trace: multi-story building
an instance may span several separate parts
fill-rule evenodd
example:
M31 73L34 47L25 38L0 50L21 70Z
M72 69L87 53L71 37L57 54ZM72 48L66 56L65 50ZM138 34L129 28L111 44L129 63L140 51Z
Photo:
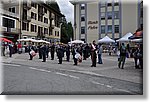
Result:
M10 10L7 10L3 9L3 4L2 6L1 4L0 11L0 26L1 30L0 31L3 35L3 37L5 37L9 39L14 42L16 42L19 37L20 30L19 15L20 14L17 14L15 9L14 7L10 8L8 9ZM2 2L0 3L2 4ZM13 6L13 3L12 4Z
M79 0L81 1L74 0L69 1L74 5L74 35L75 39L79 39L89 43L93 41L93 40L97 40L104 37L106 35L108 35L110 38L117 39L129 32L133 32L134 34L135 30L139 27L139 20L138 16L140 11L138 4L140 3L139 0L135 0L130 2L129 1L127 2L120 0Z
M9 0L9 2L4 2L3 5L3 9L10 11L11 9L15 11L15 13L19 15L20 29L19 38L26 38L39 39L43 39L52 42L60 41L60 35L61 37L60 30L60 18L65 16L63 15L59 12L53 8L49 6L45 3L41 1L36 1L38 2L31 0L19 0L17 3L16 1L13 5L14 0Z

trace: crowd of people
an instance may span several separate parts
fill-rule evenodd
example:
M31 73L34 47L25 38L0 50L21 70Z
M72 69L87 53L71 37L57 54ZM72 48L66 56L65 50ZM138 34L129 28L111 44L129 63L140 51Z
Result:
M36 53L39 53L38 56L39 59L43 59L42 63L43 62L46 62L47 58L48 58L51 56L51 60L54 60L55 54L56 52L57 57L59 60L58 64L62 64L64 56L66 56L66 61L70 61L71 54L74 61L74 65L77 65L83 61L81 60L87 60L87 58L91 58L91 67L96 67L96 63L98 62L98 64L103 64L102 58L102 54L104 50L104 46L101 44L96 44L96 43L95 39L92 43L86 44L72 44L71 46L68 44L57 44L57 45L53 43L51 44L41 43L36 46L31 43L30 42L28 46L25 46L25 52L28 53L29 53L29 60L33 60L34 56L36 56ZM143 45L141 44L131 49L128 43L126 47L124 43L120 43L122 44L119 46L117 46L118 52L119 50L118 67L122 69L123 69L125 63L126 57L133 57L135 62L135 68L143 68ZM9 56L12 57L12 54L17 53L21 54L22 52L22 47L21 43L15 44L2 42L1 45L1 55L4 56L5 56L6 49L9 50ZM113 49L115 53L117 53L116 49L117 48ZM111 55L110 53L109 51L109 55ZM98 60L97 62L97 58L98 56ZM50 53L50 56L49 55Z

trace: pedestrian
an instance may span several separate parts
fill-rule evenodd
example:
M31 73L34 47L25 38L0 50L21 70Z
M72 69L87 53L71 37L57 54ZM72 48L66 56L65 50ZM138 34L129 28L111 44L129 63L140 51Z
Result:
M103 49L101 44L99 42L98 49L98 64L103 64L102 59L102 55Z
M75 57L77 53L78 55L79 51L79 48L78 50L77 45L74 45L73 49L71 50L73 50L72 53L74 61L74 65L75 65L79 64L77 63L78 61L79 60Z
M33 59L33 55L32 55L31 51L34 51L34 48L31 43L30 43L28 47L29 56L30 56L29 60L32 60Z
M141 69L143 68L143 44L141 44L140 43L138 56L139 60L139 64Z
M66 58L69 63L70 57L70 46L68 44L66 47L66 57L68 58Z
M139 49L136 47L133 51L134 63L135 61L135 67L136 69L139 68L137 61L138 63L138 55Z
M91 57L92 63L91 67L96 67L96 60L97 56L96 58L96 52L97 48L95 40L94 40L92 44L91 45Z
M53 43L50 48L51 48L51 60L54 60L55 49L55 45Z
M41 46L43 45L39 44L38 46L39 58L40 59L42 59L42 50Z
M60 44L59 43L57 50L57 54L59 61L58 65L59 64L62 64L62 60L64 51L63 46Z
M120 57L118 65L119 69L121 66L121 69L124 69L124 67L126 56L126 48L124 43L123 42L120 48ZM122 67L121 65L122 62Z
M18 44L18 53L21 54L22 52L22 46L20 42Z
M46 53L47 49L46 44L45 42L41 47L42 51L42 55L43 61L41 62L46 62Z
M13 46L10 41L8 45L9 49L9 57L12 57L13 51Z
M4 41L2 39L2 42L1 48L2 54L1 52L2 56L5 56L5 50L6 46Z
M49 56L49 44L47 44L46 47L46 58L50 57Z

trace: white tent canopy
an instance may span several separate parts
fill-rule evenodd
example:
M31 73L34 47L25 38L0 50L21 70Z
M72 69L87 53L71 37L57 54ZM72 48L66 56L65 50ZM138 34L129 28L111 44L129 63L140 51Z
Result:
M115 41L107 36L105 36L105 37L99 40L98 39L98 43L115 43Z
M70 42L68 42L72 44L74 43L81 44L79 43L84 44L84 41L79 40L75 40Z
M129 37L134 35L130 32L128 33L121 38L116 41L119 42L125 42L130 41Z
M50 42L42 40L37 40L29 38L27 39L19 39L16 41L27 42L34 42L41 43L45 43L50 44Z
M38 42L34 39L29 38L27 39L18 39L17 41L30 42Z

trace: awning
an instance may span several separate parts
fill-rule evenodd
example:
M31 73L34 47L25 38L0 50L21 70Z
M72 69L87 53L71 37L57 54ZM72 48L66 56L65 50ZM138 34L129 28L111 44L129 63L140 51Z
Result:
M135 32L133 36L129 37L129 39L138 39L143 38L143 31L137 31L139 32Z
M5 38L0 38L0 41L8 42L13 43L12 41Z

